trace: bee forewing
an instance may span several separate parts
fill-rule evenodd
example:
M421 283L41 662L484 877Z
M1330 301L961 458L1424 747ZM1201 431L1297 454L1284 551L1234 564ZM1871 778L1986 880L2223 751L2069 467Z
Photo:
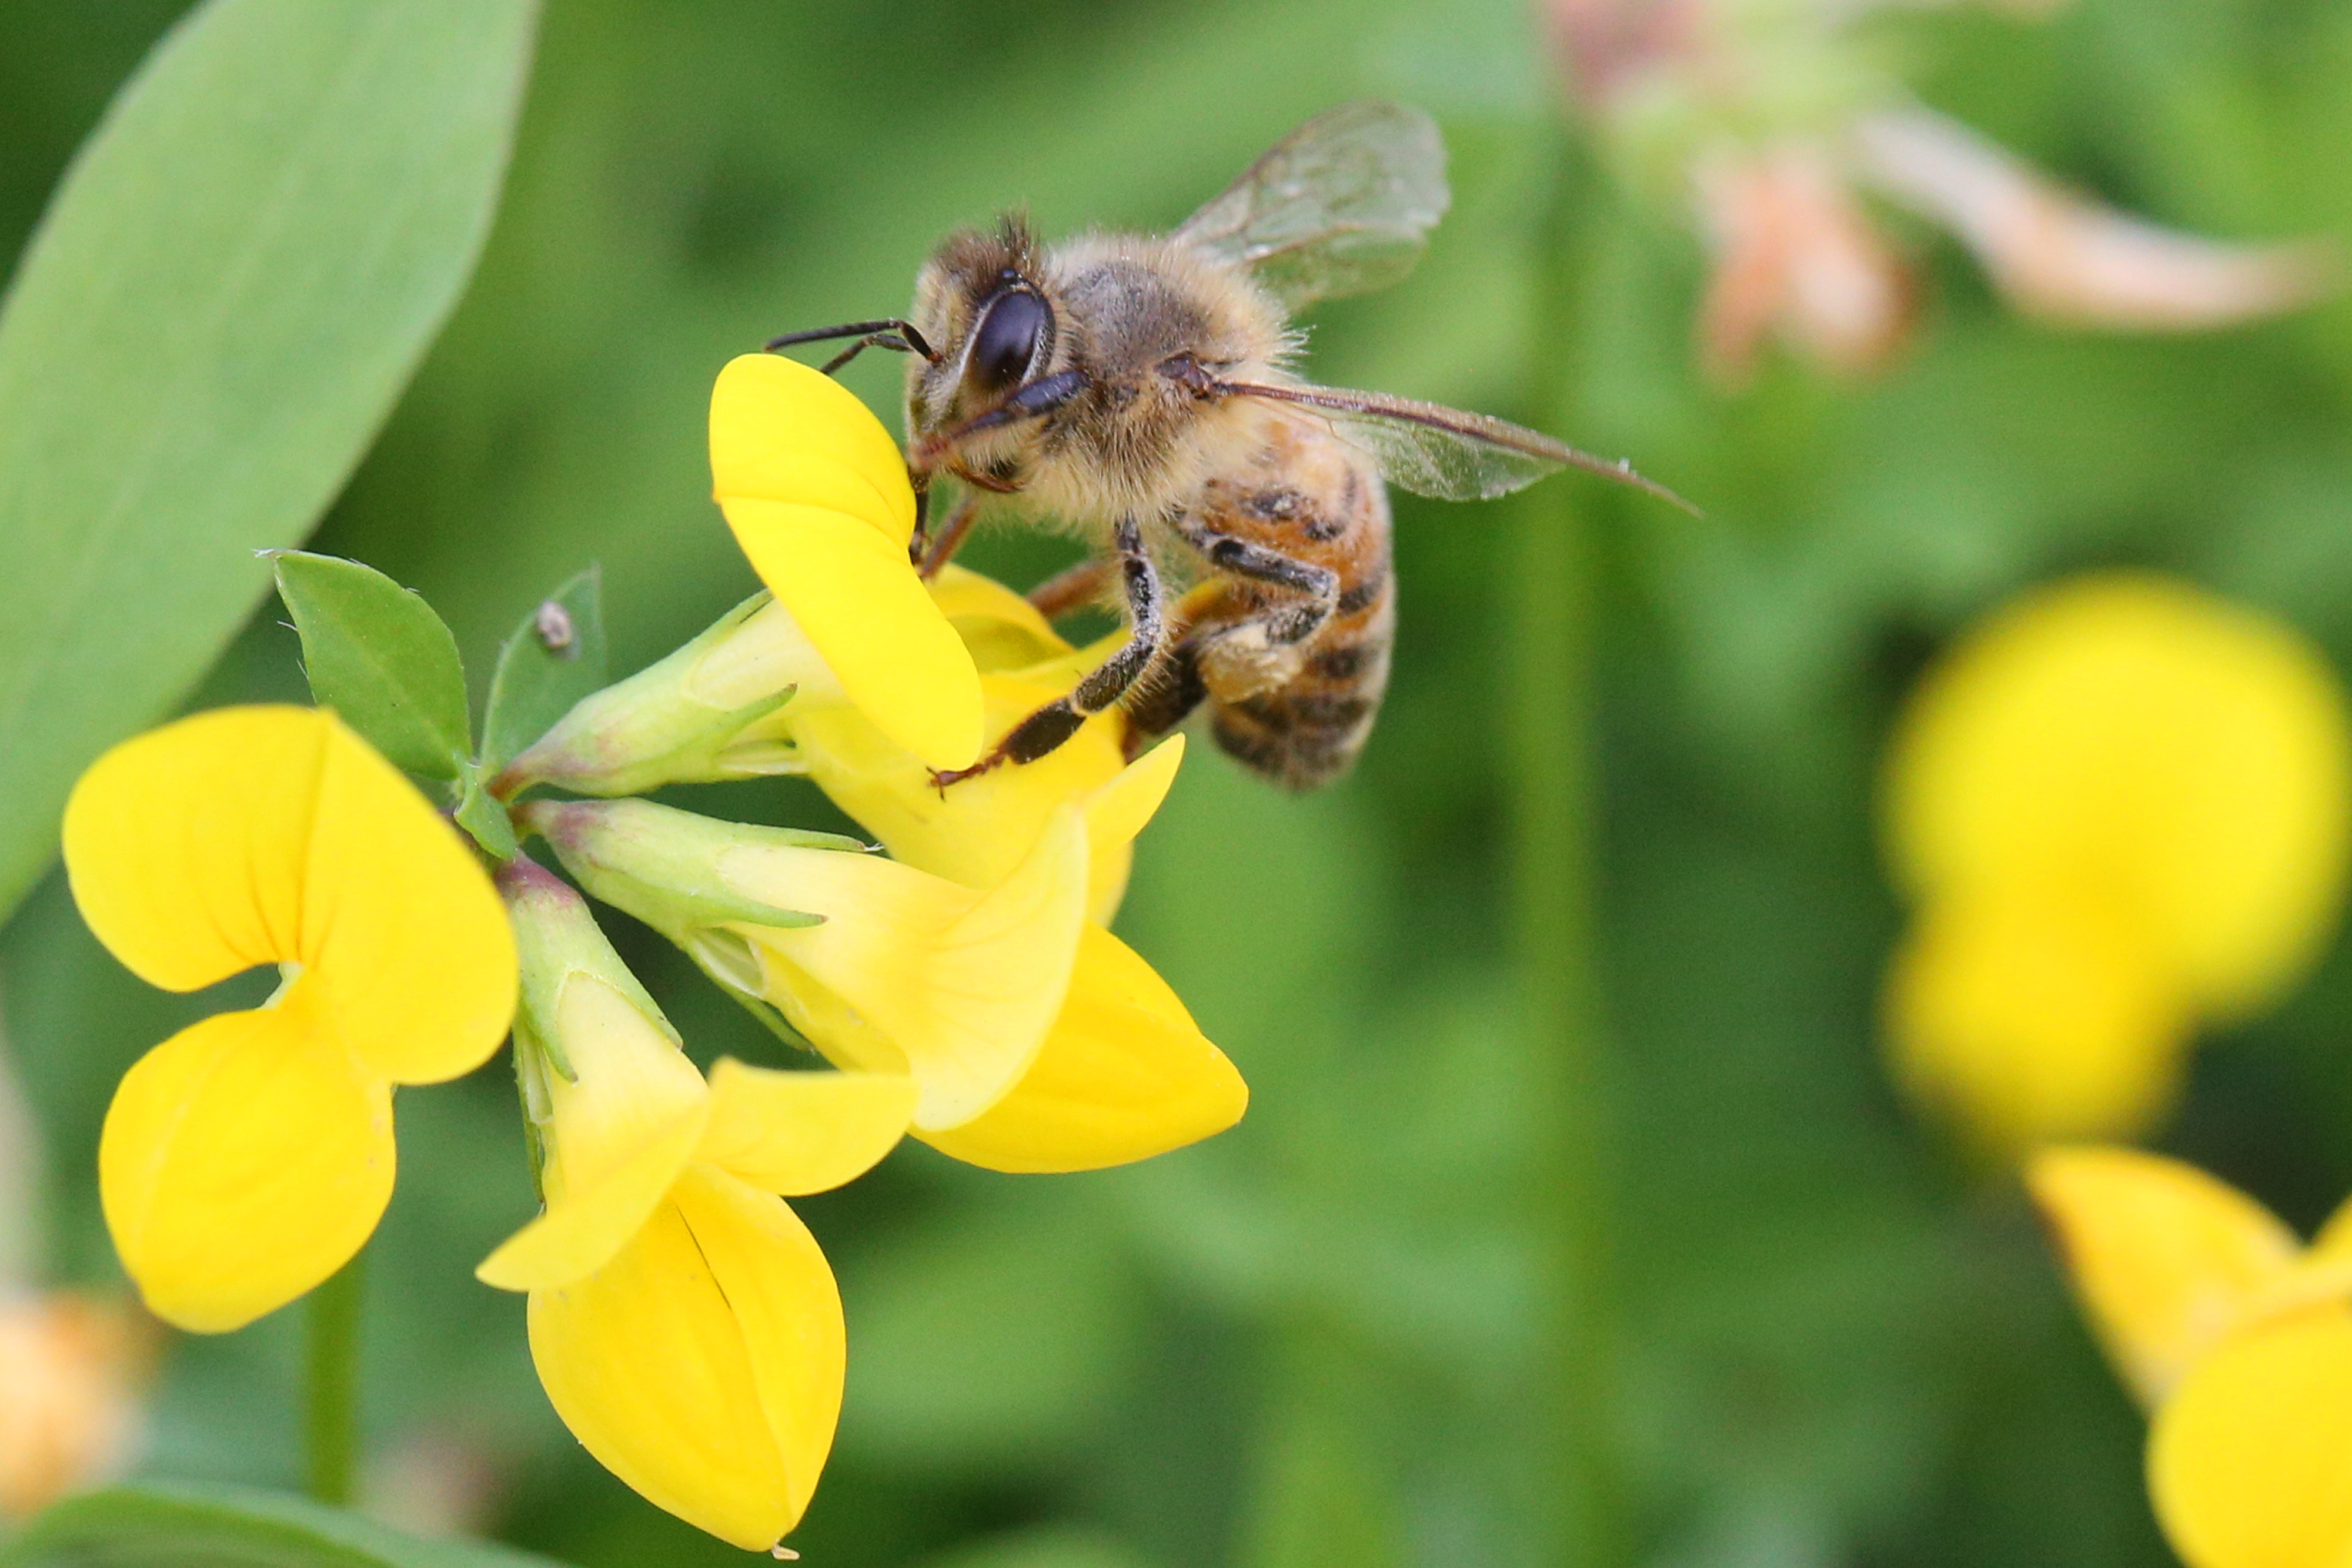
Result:
M1261 156L1234 184L1189 217L1172 236L1244 267L1289 310L1319 299L1365 293L1388 286L1409 273L1449 204L1443 141L1433 120L1418 110L1374 99L1344 104L1309 120Z
M1699 509L1672 491L1637 474L1625 460L1610 462L1539 433L1491 416L1374 392L1303 385L1267 385L1223 382L1219 391L1309 407L1328 420L1340 438L1374 457L1385 479L1418 495L1456 501L1489 499L1510 494L1563 467L1575 467L1652 494L1696 517Z

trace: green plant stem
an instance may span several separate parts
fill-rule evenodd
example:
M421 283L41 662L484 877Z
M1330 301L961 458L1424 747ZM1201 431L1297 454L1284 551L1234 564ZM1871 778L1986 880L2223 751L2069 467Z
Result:
M1628 1559L1616 1451L1612 1281L1613 1195L1610 1075L1596 994L1593 897L1596 825L1594 623L1600 601L1590 486L1557 477L1519 499L1505 561L1510 609L1505 656L1510 706L1515 936L1536 1134L1530 1209L1543 1286L1535 1418L1538 1444L1534 1500L1549 1562L1577 1568L1613 1568ZM1536 324L1538 420L1549 430L1573 430L1571 350L1578 335L1574 214L1591 191L1574 153L1563 147L1539 262L1545 275Z
M359 1356L365 1255L364 1250L310 1293L306 1304L307 1354L305 1415L307 1490L319 1502L345 1507L352 1500L358 1450Z

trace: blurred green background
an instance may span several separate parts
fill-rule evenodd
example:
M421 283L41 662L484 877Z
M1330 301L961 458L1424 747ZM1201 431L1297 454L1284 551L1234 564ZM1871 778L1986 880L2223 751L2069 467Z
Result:
M2352 668L2352 304L2209 338L2099 340L2021 323L1950 247L1908 230L1929 282L1917 340L1888 375L1859 386L1781 361L1737 395L1705 384L1688 350L1701 258L1675 216L1629 203L1566 121L1530 16L1514 0L974 4L974 0L551 0L507 202L467 300L313 548L361 557L422 591L453 625L478 677L500 633L581 564L602 561L619 669L649 663L755 586L707 498L703 413L716 367L778 330L898 310L926 248L948 227L1025 204L1045 230L1172 224L1290 125L1340 99L1377 93L1428 107L1448 132L1456 207L1407 284L1313 318L1315 376L1515 414L1574 408L1572 440L1637 462L1708 508L1703 523L1570 479L1601 532L1599 904L1618 1340L1607 1424L1639 1560L1666 1568L2165 1563L2138 1481L2140 1420L2097 1359L2015 1191L1968 1170L1892 1098L1874 1055L1874 992L1897 918L1873 847L1873 776L1893 705L1944 639L2026 582L2096 563L2163 566L2280 612ZM801 1206L839 1270L853 1333L849 1397L835 1459L796 1546L821 1568L1241 1568L1534 1563L1549 1480L1534 1459L1528 1051L1508 954L1510 620L1500 612L1512 507L1399 506L1402 626L1395 690L1363 766L1337 789L1292 800L1199 747L1139 856L1121 930L1173 983L1254 1085L1247 1121L1211 1145L1112 1174L1004 1178L905 1146L872 1178ZM2047 168L2162 222L2232 236L2343 232L2352 206L2352 5L2341 0L2085 0L2044 25L1926 11L1898 24L1920 94ZM741 1560L628 1493L570 1441L531 1379L519 1301L474 1283L472 1265L531 1209L504 1061L456 1085L402 1096L403 1183L371 1258L366 1409L378 1505L409 1520L455 1520L591 1568ZM94 946L54 875L0 936L9 1048L47 1132L52 1271L68 1281L114 1278L91 1177L98 1125L116 1078L153 1040L220 1003L148 990ZM2340 950L2288 1007L2207 1047L2168 1143L2308 1225L2352 1185L2352 969ZM74 146L179 5L0 4L0 248L13 256ZM295 1327L284 1312L234 1336L170 1345L146 1470L292 1484ZM700 1058L776 1049L668 953L611 921ZM273 601L209 679L200 703L301 694L293 639ZM781 786L680 794L714 811L822 825L835 820L814 791ZM1065 546L983 537L966 559L1024 584L1060 563ZM889 412L898 366L872 354L848 380ZM1564 246L1545 236L1563 182L1573 205Z

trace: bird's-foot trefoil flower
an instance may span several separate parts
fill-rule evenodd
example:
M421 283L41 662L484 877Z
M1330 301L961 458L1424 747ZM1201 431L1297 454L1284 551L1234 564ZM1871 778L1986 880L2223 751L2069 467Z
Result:
M709 424L715 495L747 559L824 659L848 699L897 743L941 770L968 766L982 744L982 701L972 660L926 591L908 555L916 523L916 500L898 444L856 397L815 370L783 358L757 354L740 357L723 369L714 388Z
M2119 1372L2152 1415L2147 1469L2152 1502L2168 1540L2189 1568L2336 1568L2352 1557L2352 1218L2340 1208L2307 1248L2261 1204L2194 1167L2159 1156L2115 1147L2059 1147L2037 1155L2027 1173L2087 1314Z
M1907 701L1891 748L1885 782L1887 851L1895 879L1916 907L1888 979L1887 1025L1896 1072L1920 1099L1951 1114L1988 1151L2009 1154L2049 1139L2135 1135L2169 1108L2186 1046L2200 1022L2241 1019L2273 1002L2306 971L2338 919L2352 830L2352 724L2340 686L2321 655L2287 625L2154 574L2109 572L2034 592L1964 638Z
M915 1104L916 1084L903 1074L764 1071L722 1058L708 1083L682 1052L675 1031L607 945L583 901L562 883L520 856L499 872L521 954L524 998L516 1021L518 1071L533 1131L544 1212L495 1251L478 1270L486 1283L528 1292L531 1354L551 1404L592 1455L653 1503L745 1549L769 1549L797 1523L817 1483L838 1416L846 1359L838 1291L822 1252L782 1198L833 1188L868 1169L899 1140Z
M301 1295L348 1262L373 1232L394 1183L392 1087L450 1080L483 1063L504 1038L516 999L515 950L503 908L473 852L410 783L327 710L253 706L201 714L123 743L101 757L78 784L64 815L64 853L74 895L92 932L130 969L167 990L194 991L259 965L278 965L284 981L264 1007L208 1017L153 1049L126 1074L107 1113L99 1154L103 1211L125 1268L157 1316L199 1333L232 1330Z

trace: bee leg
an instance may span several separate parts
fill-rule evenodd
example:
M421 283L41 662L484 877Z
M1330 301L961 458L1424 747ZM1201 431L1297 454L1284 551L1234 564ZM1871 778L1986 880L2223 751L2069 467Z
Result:
M1031 605L1051 622L1097 599L1107 581L1112 561L1104 557L1090 557L1032 589L1027 596Z
M1234 588L1216 626L1205 626L1191 639L1207 686L1223 699L1233 700L1283 685L1296 676L1305 656L1304 647L1328 622L1339 605L1339 577L1334 571L1245 539L1208 529L1188 518L1179 518L1174 527ZM1271 597L1244 586L1251 583L1283 591Z
M1068 740L1087 720L1113 706L1150 668L1166 636L1162 587L1134 519L1126 517L1118 525L1114 538L1131 625L1128 642L1087 675L1066 696L1037 709L1015 726L996 747L970 768L932 774L934 785L941 789L1009 763L1027 763L1046 756Z
M968 493L960 498L937 537L929 539L917 554L916 560L919 576L927 580L934 577L952 558L976 520L978 507L978 497ZM924 539L924 532L919 523L918 540Z
M1125 752L1130 761L1151 743L1182 724L1209 695L1200 664L1200 641L1189 636L1177 642L1142 695L1128 703L1129 736Z

